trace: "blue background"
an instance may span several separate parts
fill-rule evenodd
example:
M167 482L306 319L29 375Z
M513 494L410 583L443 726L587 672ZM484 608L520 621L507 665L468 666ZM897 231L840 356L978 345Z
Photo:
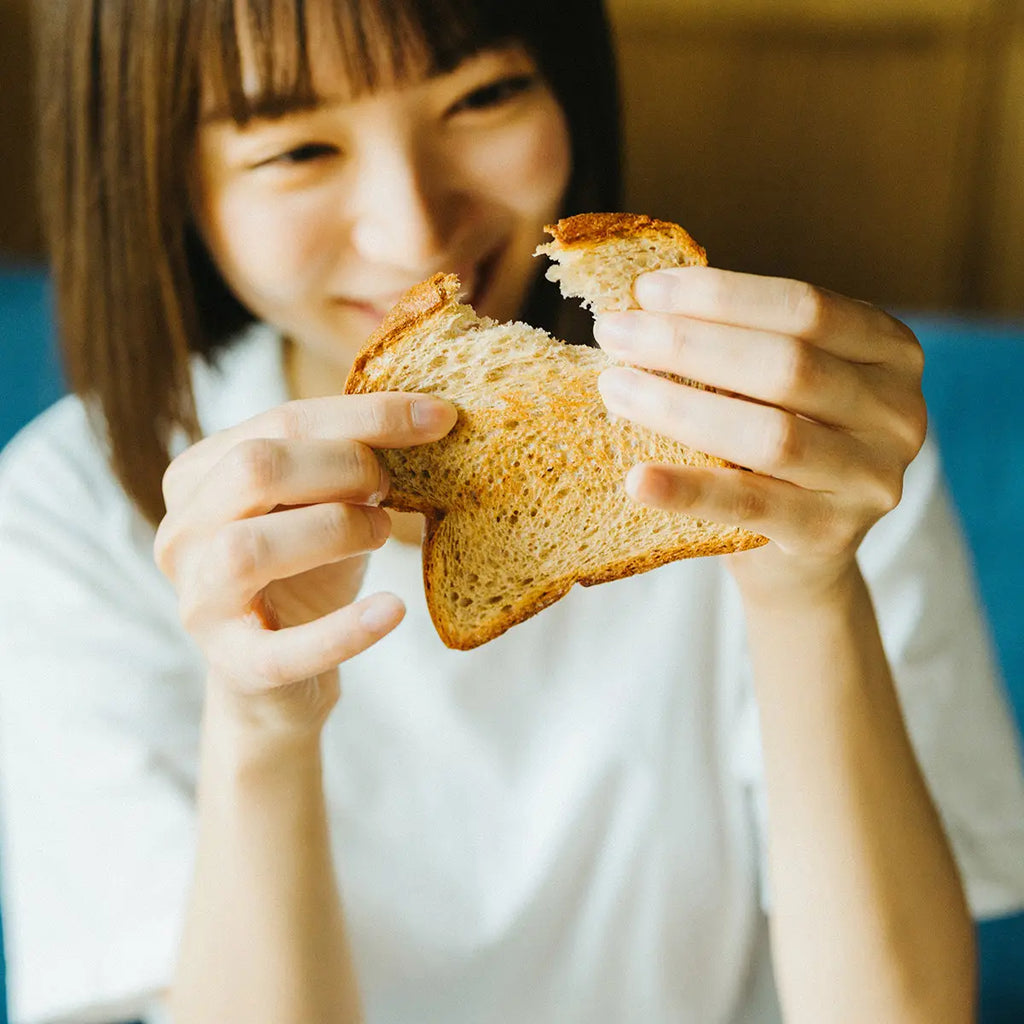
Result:
M1024 581L1024 546L1019 542L1024 513L1024 326L948 317L907 316L926 350L925 389L932 427L938 436L950 486L973 554L981 592L988 613L1018 727L1024 733L1024 615L1020 606ZM0 448L21 425L64 393L49 312L49 291L45 276L36 269L0 268ZM1024 914L980 924L981 980L981 1024L1021 1024L1024 1020ZM0 1024L6 1020L0 1001Z

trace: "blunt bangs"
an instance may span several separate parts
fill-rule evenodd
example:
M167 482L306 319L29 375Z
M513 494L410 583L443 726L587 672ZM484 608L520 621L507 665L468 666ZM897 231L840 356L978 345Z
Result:
M516 41L534 52L529 36L538 30L534 19L523 16L522 8L500 2L454 0L300 0L211 0L207 7L201 46L204 119L230 118L241 126L258 116L268 118L315 105L321 98L316 82L317 63L328 59L345 69L347 93L333 99L349 100L386 88L453 70L463 60L485 49Z

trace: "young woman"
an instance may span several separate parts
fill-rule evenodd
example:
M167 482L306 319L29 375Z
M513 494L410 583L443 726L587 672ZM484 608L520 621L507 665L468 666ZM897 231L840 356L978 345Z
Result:
M962 553L925 436L920 347L904 327L876 309L799 283L700 269L644 276L634 286L641 311L598 319L596 341L632 363L708 382L729 395L689 389L637 371L611 370L599 382L610 410L755 470L752 474L636 466L623 483L634 500L758 529L773 543L737 557L684 562L568 598L469 654L444 650L428 622L419 579L418 524L377 507L386 489L374 448L425 443L452 428L455 410L424 395L341 396L350 359L398 294L438 269L459 271L479 312L554 326L555 301L530 254L545 223L564 213L617 207L615 95L607 31L599 3L483 0L82 0L47 12L42 81L45 190L62 332L74 391L9 445L0 468L0 706L4 895L15 1021L170 1018L178 1022L756 1022L803 1021L969 1022L976 973L968 907L990 914L1024 905L1024 788ZM263 628L256 603L280 625Z

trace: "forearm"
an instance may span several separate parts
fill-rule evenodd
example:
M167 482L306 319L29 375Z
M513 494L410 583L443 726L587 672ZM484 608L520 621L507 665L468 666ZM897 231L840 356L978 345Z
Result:
M361 1021L358 992L346 939L344 921L330 850L317 733L298 738L283 732L257 741L248 728L239 726L211 688L205 715L199 791L198 847L194 879L170 1002L174 1024L289 1023Z
M867 589L856 568L818 599L800 604L746 602L762 727L769 813L769 873L772 896L772 932L775 968L787 1021L823 1024L830 1021L967 1022L973 1020L974 970L973 931L953 859L909 743Z

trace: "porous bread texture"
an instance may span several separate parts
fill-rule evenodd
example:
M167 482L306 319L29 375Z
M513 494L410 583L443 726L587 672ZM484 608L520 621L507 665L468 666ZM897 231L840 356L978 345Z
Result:
M637 307L633 292L633 282L641 273L658 269L706 264L706 253L680 225L640 215L624 214L585 214L563 219L545 230L554 236L553 241L538 246L533 255L548 255L554 261L545 274L548 279L558 283L564 297L580 298L584 306L594 312L619 311Z
M525 323L497 323L456 300L461 286L456 276L439 274L409 291L390 313L356 359L346 385L346 394L391 390L436 394L456 404L460 415L449 435L433 444L378 452L392 483L385 504L397 510L422 512L426 518L423 551L423 576L428 608L440 637L449 647L468 650L496 637L564 596L574 583L591 585L642 572L676 559L737 551L760 545L766 540L746 531L639 505L626 496L622 479L640 461L719 467L728 465L607 412L597 387L597 376L614 361L600 349L568 345Z

